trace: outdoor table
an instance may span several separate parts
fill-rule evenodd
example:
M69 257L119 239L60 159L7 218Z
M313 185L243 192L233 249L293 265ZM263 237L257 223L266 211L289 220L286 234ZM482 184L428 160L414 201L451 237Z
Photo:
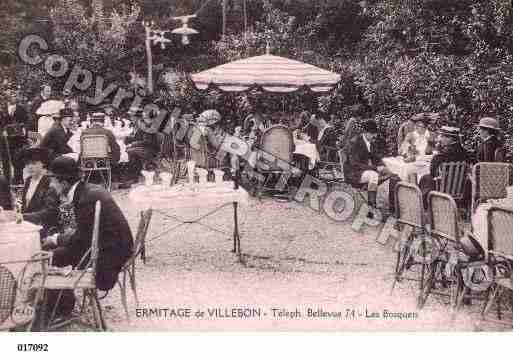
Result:
M233 205L233 217L234 221L233 240L233 252L237 254L239 259L241 258L240 243L240 238L238 224L238 205L247 203L249 195L241 186L235 190L233 182L229 181L227 182L217 183L209 182L202 184L196 183L192 185L188 184L180 184L170 187L159 185L139 186L130 191L128 196L129 200L139 207L141 210L152 209L167 218L173 219L180 224L159 234L160 236L186 224L198 224L209 229L225 233L200 222L228 205ZM201 207L215 207L214 209L202 215L192 218L185 219L178 217L172 213L178 213L183 212L186 208L192 209Z
M32 276L37 270L37 266L27 266L26 261L31 260L32 256L41 251L40 232L41 227L25 221L19 224L8 222L0 223L0 263L8 269L16 279L18 287L18 294L14 305L15 311L12 326L21 325L30 321L34 313L33 309L22 309L31 304L27 302L25 295L19 295L23 293L27 294L32 282Z
M319 161L319 154L315 145L315 144L308 142L300 140L295 140L295 149L294 153L304 155L309 158L310 162L310 169L314 168L317 161Z
M387 157L382 160L387 169L400 177L402 181L408 181L413 182L409 179L416 174L417 182L423 176L430 173L430 166L431 156L423 156L422 158L414 162L405 162L402 157Z
M488 211L492 205L496 205L513 208L513 187L507 187L507 198L502 199L490 200L486 203L481 204L477 207L475 212L472 217L472 225L473 233L485 252L486 259L488 255L488 250L493 249L493 243L489 240L488 235Z

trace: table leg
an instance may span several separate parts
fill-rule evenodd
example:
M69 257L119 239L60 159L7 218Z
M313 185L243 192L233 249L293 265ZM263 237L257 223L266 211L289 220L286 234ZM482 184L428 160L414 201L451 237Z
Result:
M237 202L233 202L234 214L234 232L233 236L234 242L234 250L232 251L238 255L239 259L239 261L241 256L240 245L240 239L238 225L238 204Z

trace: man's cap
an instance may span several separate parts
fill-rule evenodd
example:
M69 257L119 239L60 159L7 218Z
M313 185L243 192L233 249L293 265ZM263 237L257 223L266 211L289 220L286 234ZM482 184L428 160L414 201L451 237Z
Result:
M459 138L460 134L460 128L448 126L444 126L440 128L439 133L441 135L454 138Z
M363 123L362 127L364 132L375 133L379 132L378 131L377 123L373 120L367 120Z
M42 162L45 167L47 167L49 163L49 153L48 149L40 147L31 147L26 149L21 152L21 161L25 164L31 161L35 161L34 162L38 161Z
M485 118L481 118L478 125L476 126L483 128L495 130L497 131L501 129L500 128L497 120L493 118L489 117L483 117Z
M61 155L53 160L50 164L49 168L48 175L51 176L66 178L73 179L78 178L79 174L79 166L77 162L72 158L65 156Z

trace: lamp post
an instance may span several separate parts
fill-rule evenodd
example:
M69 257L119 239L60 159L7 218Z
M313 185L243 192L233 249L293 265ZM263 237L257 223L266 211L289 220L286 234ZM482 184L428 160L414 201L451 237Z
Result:
M149 22L142 22L145 30L145 43L147 62L147 84L148 92L152 95L154 90L153 81L153 60L151 47L153 43L160 44L161 48L165 49L165 44L171 42L171 40L165 37L165 33L171 31L167 30L154 29L155 25L153 21ZM187 46L190 42L188 36L199 33L197 31L188 27L187 23L190 18L195 18L197 15L189 15L187 16L175 17L174 20L181 20L183 26L172 31L170 33L182 35L182 43Z

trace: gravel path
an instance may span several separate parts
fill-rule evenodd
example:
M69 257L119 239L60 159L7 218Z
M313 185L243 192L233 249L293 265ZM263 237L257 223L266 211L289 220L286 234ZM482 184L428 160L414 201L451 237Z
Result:
M240 212L241 242L244 264L239 263L231 252L232 210L229 206L204 222L209 225L224 229L227 234L211 231L199 226L182 227L159 238L151 239L157 234L176 223L155 213L148 234L147 263L137 262L138 293L140 298L139 310L153 308L190 308L190 318L179 318L171 315L151 318L138 316L133 298L129 292L130 322L126 321L119 297L119 291L116 287L103 302L108 326L113 331L225 330L266 330L441 331L503 330L505 328L488 324L478 325L481 302L465 307L455 321L451 321L446 297L431 296L422 311L416 309L416 292L414 282L400 282L390 295L395 256L391 243L384 246L376 242L377 229L368 227L361 233L355 232L348 223L340 224L295 202L283 203L268 199L261 201L252 199ZM242 318L210 317L208 309L220 308L221 313L239 308L260 308L260 315ZM135 234L139 213L129 203L125 192L116 192L117 201L125 211ZM384 309L390 312L413 313L414 318L383 318ZM340 312L340 317L308 317L309 313ZM179 213L181 217L207 212L209 208ZM293 318L282 314L297 311L301 314ZM202 318L194 317L197 310L205 312Z

